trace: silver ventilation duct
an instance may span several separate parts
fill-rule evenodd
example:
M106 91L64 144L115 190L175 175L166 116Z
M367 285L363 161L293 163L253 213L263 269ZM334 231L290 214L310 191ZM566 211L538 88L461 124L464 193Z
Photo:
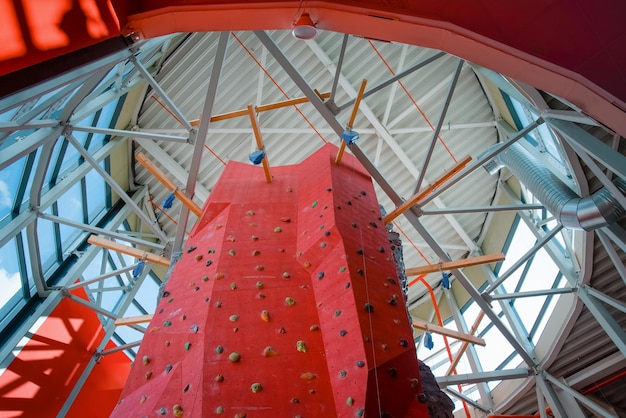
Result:
M589 196L581 198L522 146L516 142L483 166L492 175L503 167L507 167L552 214L556 217L565 228L574 229L593 230L616 222L626 211L605 187ZM613 182L621 193L626 195L626 182L620 178Z

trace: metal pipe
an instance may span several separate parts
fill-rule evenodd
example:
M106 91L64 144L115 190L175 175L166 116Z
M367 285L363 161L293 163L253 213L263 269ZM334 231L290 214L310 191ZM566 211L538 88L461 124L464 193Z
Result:
M506 166L554 216L558 218L560 222L565 228L578 229L589 231L615 223L626 211L606 187L601 189L589 196L581 198L548 169L544 166L531 154L519 144L513 144L505 151L500 153L489 163L484 166L491 175ZM626 181L618 177L613 183L622 194L626 195Z

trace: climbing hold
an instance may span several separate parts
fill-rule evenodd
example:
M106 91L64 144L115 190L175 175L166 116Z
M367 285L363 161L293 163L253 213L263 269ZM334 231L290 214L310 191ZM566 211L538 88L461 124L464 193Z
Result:
M339 373L340 378L345 378L347 374L347 371L345 370L341 370Z
M220 345L218 345L215 350L217 354L222 354L223 352L223 347Z
M353 222L352 221L351 225L353 228L357 228L357 224Z
M368 223L374 228L377 228L377 224L376 223L372 221L373 222Z
M319 325L318 325L315 324L310 326L310 331L318 331L320 329Z
M419 379L415 378L410 378L409 381L410 385L413 390L415 390L419 388Z
M383 351L387 351L389 347L388 344L384 344L384 342L381 346L383 350Z
M274 230L275 233L279 233L282 232L282 228L280 227L275 227Z
M220 374L219 374L215 376L214 381L220 383L218 382L223 382L224 380L224 376Z
M222 304L221 301L217 301L215 304L216 307L219 308L223 305Z
M370 312L370 313L374 311L374 306L369 303L365 303L364 308L366 312Z
M194 324L190 327L191 332L196 333L197 333L199 329L198 325Z
M365 254L364 253L364 250L362 249L357 249L356 252L356 254L361 255Z
M256 213L252 210L248 210L247 213L247 215L253 215Z
M320 245L321 248L325 248L327 246L326 242L321 242Z
M318 280L320 280L324 278L324 272L319 272L317 276Z
M264 287L264 285L262 281L257 281L256 284L257 289L263 289Z
M393 368L388 368L387 371L388 373L391 378L396 378L398 374L398 370L397 369L392 367Z
M197 249L197 247L195 246L189 246L186 251L188 252L186 253L191 253L193 251Z
M144 355L142 361L143 359L143 364L144 366L149 364L150 362L150 358L146 355Z
M168 373L172 370L173 366L171 364L167 364L165 367L165 374L170 374Z
M168 303L170 303L174 301L174 298L169 298L168 301Z
M369 336L365 336L364 338L364 342L368 343L371 342L371 338Z
M296 343L297 352L298 351L304 353L308 352L307 351L307 347L304 341L300 340Z
M296 252L295 255L296 258L300 257L301 255L302 257L302 252Z
M207 260L205 264L206 267L210 266L213 262L211 261L213 260Z
M292 297L287 297L286 296L285 301L288 306L294 306L296 302L295 301Z
M324 229L324 225L320 225L319 228L320 230Z
M303 266L305 267L303 268L307 268L311 267L312 263L311 265L311 262L307 261L305 262L304 262Z
M252 222L254 223L250 223L249 226L252 227L257 227L258 225L259 224Z
M385 248L381 246L380 248L379 246L379 251L380 253L384 253L385 252Z
M344 287L347 289L350 288L350 284L351 283L347 282Z
M387 280L391 283L395 285L396 284L397 284L396 280L395 279L391 277L387 277Z
M264 309L261 313L261 319L265 322L269 322L270 320L270 318L269 311L265 310Z
M208 254L212 254L216 252L215 251L213 248L211 248L208 250Z
M230 256L234 256L236 253L234 249L230 249L228 252L228 253Z
M266 357L275 357L279 354L278 353L272 346L267 346L263 351L263 356Z
M337 317L340 315L341 315L342 311L341 310L337 310L334 312L334 316Z
M361 275L359 276L364 276L364 272L363 269L357 269L357 274Z
M258 271L262 271L264 270L264 266L262 265L256 265L255 269Z
M189 351L191 347L191 343L190 342L186 342L184 345L185 350L188 351Z
M148 380L152 377L153 373L153 371L149 371L145 373L145 377L147 381Z
M163 292L162 295L163 298L168 297L170 294L170 292L166 290L166 291Z
M362 417L364 414L365 410L364 409L360 409L356 411L355 416L358 418Z
M255 241L259 239L258 236L254 235L252 235L251 238L254 242Z
M209 277L207 276L203 276L202 279L204 281L208 281L209 279Z
M257 393L261 391L262 391L263 388L261 384L259 383L253 383L250 388L252 392L253 393Z
M396 325L400 326L401 325L401 321L398 319L394 319L393 321Z
M392 297L392 298L389 299L388 302L390 305L395 306L397 303L397 299L396 299Z
M298 398L291 398L290 402L293 404L299 404L300 402Z
M203 254L198 254L195 256L195 260L198 261L202 260L203 258Z
M224 226L220 224L216 224L214 229L217 230L223 227Z
M230 316L229 319L231 322L235 322L238 321L239 317L238 315L234 314Z
M236 363L240 361L241 357L241 355L240 354L236 352L233 352L229 354L229 361L233 363Z
M364 367L365 366L365 362L361 360L360 360L356 362L356 366L360 368Z
M221 272L217 272L215 276L216 281L217 280L220 280L224 278L225 277L225 273Z
M187 384L183 389L183 393L184 393L188 392L191 388L191 384Z
M230 285L231 290L235 290L236 288L237 287L235 282L231 282Z
M171 344L172 343L168 340L166 340L164 344L165 344L166 347L169 347Z
M223 406L218 406L216 409L216 414L223 414L224 409Z
M256 150L249 154L249 160L255 165L261 164L261 163L265 157L265 152L262 148L261 150Z
M287 279L291 277L290 275L291 274L287 272L283 272L282 276Z
M309 381L314 380L317 376L315 373L311 372L305 372L300 375L300 379L303 380Z
M164 327L168 327L171 326L171 321L169 320L165 320L163 324Z
M408 347L409 344L407 340L405 339L400 339L400 341L399 342L402 347Z
M341 266L339 269L339 272L344 272L346 271L346 267L345 266Z
M339 333L341 337L345 336L348 332L345 330L340 330L340 332Z
M352 205L351 201L349 199L346 203L349 205Z
M260 251L255 249L255 250L252 251L252 255L255 256L259 255L261 253Z
M330 232L330 231L325 231L324 234L324 236L328 237L328 235L329 237L331 233Z
M354 401L352 397L348 397L346 401L346 404L351 407L354 405Z
M288 223L292 221L291 220L289 217L283 217L279 219L281 220L280 221Z
M277 329L277 333L281 334L285 334L287 332L285 328L283 327Z
M183 416L183 410L181 405L177 404L176 403L173 407L173 412L175 417L179 418Z
M317 206L318 202L319 201L314 201L311 206L313 208L315 208Z
M140 403L142 404L146 402L147 398L147 396L146 395L142 395L140 399Z
M235 240L234 236L229 236L225 239L230 242L235 242Z
M257 294L257 298L259 299L263 299L267 296L264 293L260 292Z
M159 409L158 412L161 415L166 415L167 413L167 409L163 407Z

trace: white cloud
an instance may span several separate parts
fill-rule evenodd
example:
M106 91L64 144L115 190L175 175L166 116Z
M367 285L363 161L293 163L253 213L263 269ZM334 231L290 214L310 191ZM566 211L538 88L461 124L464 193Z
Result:
M21 288L21 283L20 276L18 272L12 274L0 267L0 306L2 306Z
M8 185L4 181L0 180L0 207L10 207L12 206L12 202L13 200L9 191Z

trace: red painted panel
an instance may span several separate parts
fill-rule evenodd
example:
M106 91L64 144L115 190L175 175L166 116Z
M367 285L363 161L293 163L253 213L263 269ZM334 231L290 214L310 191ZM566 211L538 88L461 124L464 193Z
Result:
M380 410L394 417L427 417L426 407L417 401L419 372L411 330L390 251L371 181L355 158L346 155L340 167L333 163L337 148L329 144L297 166L273 167L274 183L267 184L259 167L230 162L203 209L203 216L189 238L186 251L175 266L145 337L114 417L140 416L158 413L200 417L215 415L218 411L228 416L279 417L379 416ZM241 356L236 363L229 360L234 352ZM399 303L389 301L400 297Z
M0 417L55 417L87 365L104 334L100 323L93 310L64 298L45 320L0 377ZM107 417L116 403L129 371L130 360L122 353L114 353L103 358L100 364L96 365L68 414L69 417ZM78 296L86 298L84 290L74 292ZM111 341L106 348L116 347Z

